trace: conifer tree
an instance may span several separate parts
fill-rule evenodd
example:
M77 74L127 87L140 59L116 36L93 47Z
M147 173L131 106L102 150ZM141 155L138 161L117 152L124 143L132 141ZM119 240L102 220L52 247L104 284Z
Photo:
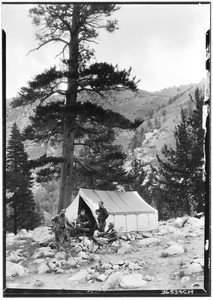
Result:
M32 125L28 127L25 133L27 137L40 142L51 142L52 139L62 144L62 155L60 183L60 191L58 211L70 204L74 183L72 179L74 177L75 151L76 143L82 143L84 136L90 132L91 123L98 123L110 128L116 127L126 129L134 129L141 124L141 121L131 122L121 115L106 108L106 97L113 90L130 89L136 92L137 86L136 78L131 78L131 70L119 70L117 66L113 66L106 63L91 63L91 59L94 58L94 52L89 45L96 41L100 30L104 29L112 33L117 27L117 22L110 19L112 13L118 9L115 4L67 4L57 4L39 5L30 10L34 25L40 30L36 34L39 44L37 50L49 43L59 42L62 46L62 50L60 54L63 58L63 67L59 70L55 67L46 70L29 82L27 87L23 87L20 92L18 97L14 100L13 105L17 106L35 103L39 103L35 111L35 116L31 118ZM56 98L49 98L55 94ZM66 85L65 89L62 83Z
M126 154L122 152L121 146L114 144L115 138L115 132L111 129L101 127L103 128L98 130L102 132L95 136L91 136L89 140L86 141L87 146L82 149L79 157L84 164L84 167L79 169L77 173L79 175L78 179L81 179L81 183L78 182L77 186L83 186L87 188L99 189L108 190L115 190L118 185L122 185L125 181L126 173L124 169L124 162L126 158Z
M12 213L9 217L12 222L13 232L16 234L18 230L23 228L28 230L34 228L40 224L40 215L34 201L33 196L31 189L32 183L32 179L30 171L28 164L28 156L24 149L23 138L15 122L11 131L11 135L10 139L8 143L6 161L6 185L7 195L9 195L7 199L7 203L12 210Z
M176 142L176 149L169 148L166 144L163 148L162 152L164 159L157 156L160 168L159 171L160 181L162 192L162 199L163 201L162 206L164 205L170 213L170 217L173 216L175 217L180 216L184 213L191 215L196 211L204 211L204 183L203 179L204 147L204 131L202 127L202 109L203 99L202 92L196 89L194 97L190 99L195 103L195 109L192 114L192 118L187 118L182 109L181 114L181 122L175 129L174 135Z

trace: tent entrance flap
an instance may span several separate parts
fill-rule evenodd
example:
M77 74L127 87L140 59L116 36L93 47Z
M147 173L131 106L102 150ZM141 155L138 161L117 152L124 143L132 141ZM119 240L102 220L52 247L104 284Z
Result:
M85 209L85 214L89 217L91 224L91 228L94 228L97 223L92 213L90 208L86 203L82 197L80 195L79 200L78 215L80 214L81 209Z

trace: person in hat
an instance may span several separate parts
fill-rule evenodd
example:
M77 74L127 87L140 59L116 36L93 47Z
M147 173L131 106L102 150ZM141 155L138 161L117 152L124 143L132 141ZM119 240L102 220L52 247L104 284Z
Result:
M99 209L96 210L96 214L98 215L97 221L98 219L98 228L100 232L104 232L105 231L106 223L106 219L108 218L109 214L107 210L104 206L104 202L103 201L99 201Z
M65 214L66 210L64 209L62 209L60 213L51 219L52 225L52 230L54 231L55 235L56 244L56 248L59 252L64 243L69 241L69 231L68 233L69 227L74 227L69 221L66 216Z
M85 214L85 209L81 209L80 213L77 218L76 221L76 225L79 229L79 227L82 228L90 228L90 224L91 224L89 217Z

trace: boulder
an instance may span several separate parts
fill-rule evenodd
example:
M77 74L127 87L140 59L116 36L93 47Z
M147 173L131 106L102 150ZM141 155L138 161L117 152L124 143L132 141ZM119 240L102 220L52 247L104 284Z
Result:
M121 237L122 240L127 241L128 240L127 236L123 235Z
M83 244L85 245L83 246L90 247L92 243L92 241L91 241L87 238L86 237Z
M19 263L22 259L23 261L24 257L19 255L17 252L13 252L5 259L14 263Z
M56 269L55 272L56 274L60 274L64 273L64 270L60 268Z
M83 259L88 259L89 258L87 254L84 252L82 251L78 253L77 256L82 258Z
M41 240L39 243L40 246L46 247L50 244L54 242L55 238L55 237L54 233L53 235L50 235Z
M66 253L64 252L58 252L55 254L55 258L60 260L61 259L66 259Z
M101 259L100 255L96 254L91 254L90 256L90 260L93 261L101 261Z
M43 247L38 249L37 249L32 256L33 259L44 258L48 257L52 258L55 257L55 252L49 248L45 247Z
M106 277L107 276L111 275L113 271L111 269L107 269L105 272Z
M6 244L9 245L13 244L14 241L16 236L15 235L14 233L7 233L6 236Z
M71 267L76 267L78 263L76 261L74 258L69 258L67 262L67 264Z
M143 238L152 238L153 237L151 233L145 232L143 232L142 235Z
M82 251L82 247L80 245L76 245L74 248L76 254L77 254Z
M105 274L100 274L97 278L98 281L102 281L102 282L106 281L106 277L107 278Z
M200 257L197 257L193 259L190 263L199 263L204 269L204 258Z
M176 255L180 255L184 253L185 251L183 246L179 244L175 244L173 245L172 245L163 251L162 252L161 256L164 257L172 256Z
M28 233L26 229L22 229L17 233L16 237L27 237L28 235Z
M160 239L156 238L152 238L154 237L150 238L146 238L137 242L137 244L139 247L142 246L147 246L151 245L158 244L160 243Z
M87 270L81 270L74 275L67 279L70 281L77 281L81 280L86 279L88 272L87 274Z
M48 273L46 272L50 271L50 269L45 262L40 265L39 266L37 270L38 273L41 274Z
M119 270L119 265L115 264L113 266L113 270Z
M140 274L130 274L132 275L128 275L122 276L120 283L119 282L120 287L121 287L125 289L131 289L145 287L147 285L146 281L143 280L143 276Z
M204 218L199 219L192 217L190 217L185 224L185 227L190 226L194 228L203 228L204 226Z
M112 268L112 265L109 263L104 263L102 266L103 269L108 270Z
M203 270L202 266L198 263L194 263L190 264L184 271L184 274L190 275L191 274L202 272Z
M130 245L126 243L124 245L123 243L119 249L118 249L117 253L120 255L127 253L131 253L132 252L132 248L131 245Z
M132 238L130 234L128 232L126 235L129 241L130 240L132 239Z
M183 278L182 276L181 283L183 283L188 282L190 279L190 277L188 276L184 276Z
M139 265L134 263L130 263L128 267L129 270L138 270L139 269Z
M37 242L39 242L43 241L43 240L51 237L52 239L52 234L50 232L49 227L45 226L47 227L43 226L45 227L38 227L33 230L31 234L32 239Z
M102 291L110 290L114 290L118 288L122 275L122 273L120 272L116 272L112 274L108 277L108 278L104 283L101 288Z
M144 280L148 281L152 281L153 279L154 278L149 275L146 275L144 279Z
M27 274L29 272L27 268L24 267L19 264L8 261L6 261L6 276L13 276L17 275L19 276L23 276Z

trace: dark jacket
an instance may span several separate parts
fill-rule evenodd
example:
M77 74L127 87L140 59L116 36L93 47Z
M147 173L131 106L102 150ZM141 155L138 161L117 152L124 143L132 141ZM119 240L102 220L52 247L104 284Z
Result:
M97 218L99 222L101 222L105 221L108 217L109 215L107 209L103 207L104 208L100 208L96 210L96 213L98 213L98 218Z
M87 215L79 215L76 220L76 224L84 225L88 225L87 226L90 224L90 220Z

